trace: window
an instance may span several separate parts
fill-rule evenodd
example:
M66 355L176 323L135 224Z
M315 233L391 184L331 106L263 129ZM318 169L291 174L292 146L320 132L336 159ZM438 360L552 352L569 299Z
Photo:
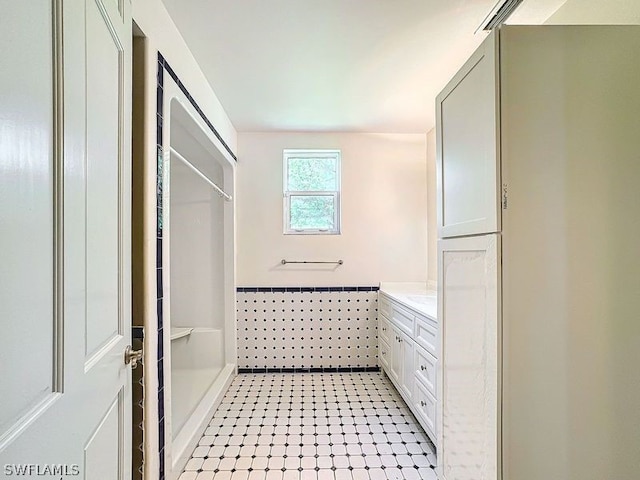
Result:
M340 150L294 150L288 149L283 151L284 193L284 234L340 234Z

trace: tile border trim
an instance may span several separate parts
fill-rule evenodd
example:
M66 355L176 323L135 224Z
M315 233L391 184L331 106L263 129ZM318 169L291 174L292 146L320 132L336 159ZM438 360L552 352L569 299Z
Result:
M317 367L301 368L238 368L238 374L250 374L273 373L353 373L376 372L380 372L381 370L380 366L376 366L372 367L323 367L315 368Z
M237 163L237 156L231 149L211 122L207 117L176 74L162 54L158 51L158 62L167 72L175 82L205 123L210 129L215 136L221 143L225 149Z
M281 292L294 293L317 292L375 292L379 291L379 286L333 286L331 287L237 287L236 290L239 293L277 293Z

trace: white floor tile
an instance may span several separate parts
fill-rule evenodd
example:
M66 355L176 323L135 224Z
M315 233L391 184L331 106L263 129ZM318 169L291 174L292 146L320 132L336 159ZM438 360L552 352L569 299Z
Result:
M384 470L387 480L402 480L405 478L404 477L401 470L397 468L387 468Z
M237 376L206 430L179 480L437 480L433 468L436 463L434 448L387 378L380 373L340 374L262 374Z
M335 480L353 480L352 478L351 471L347 469L336 469L334 472L335 476Z
M418 471L421 480L437 480L437 477L434 470L430 468L419 468Z
M216 473L215 472L213 479L214 480L230 480L231 478L231 472L229 471L220 471Z
M202 465L202 470L207 471L213 471L217 470L220 462L220 459L216 457L210 457L206 459L205 459Z
M367 470L363 469L353 469L351 473L352 473L352 476L353 480L370 480L370 478Z
M202 471L204 472L200 472L196 478L196 480L213 480L215 474L213 473L215 472L208 472Z
M180 475L179 480L196 480L196 479L198 472L189 471L185 471Z
M200 457L194 457L196 458L191 458L187 463L184 469L186 471L196 471L200 469L201 469L203 462L204 464L204 459Z

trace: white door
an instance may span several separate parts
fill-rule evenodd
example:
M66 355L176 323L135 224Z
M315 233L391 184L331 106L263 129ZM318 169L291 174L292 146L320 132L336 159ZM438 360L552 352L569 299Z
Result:
M131 21L129 0L40 0L18 1L2 0L0 62L0 250L3 259L0 274L0 372L0 478L80 478L94 480L129 480L131 475L131 444L130 367L123 363L125 348L130 342L130 65Z
M438 247L438 318L441 329L438 388L438 465L440 480L499 480L498 464L500 443L499 419L500 399L499 392L501 323L499 318L500 284L500 235L494 235L440 240Z
M499 187L500 179L499 146L499 110L498 33L494 31L484 42L438 96L436 102L438 210L438 220L439 238L497 232L500 228L500 204Z

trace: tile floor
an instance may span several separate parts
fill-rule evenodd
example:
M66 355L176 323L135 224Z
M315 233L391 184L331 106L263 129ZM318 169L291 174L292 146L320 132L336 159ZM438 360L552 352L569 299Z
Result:
M235 379L194 452L178 480L436 480L434 447L388 379L381 373L298 373L294 374L241 374Z

